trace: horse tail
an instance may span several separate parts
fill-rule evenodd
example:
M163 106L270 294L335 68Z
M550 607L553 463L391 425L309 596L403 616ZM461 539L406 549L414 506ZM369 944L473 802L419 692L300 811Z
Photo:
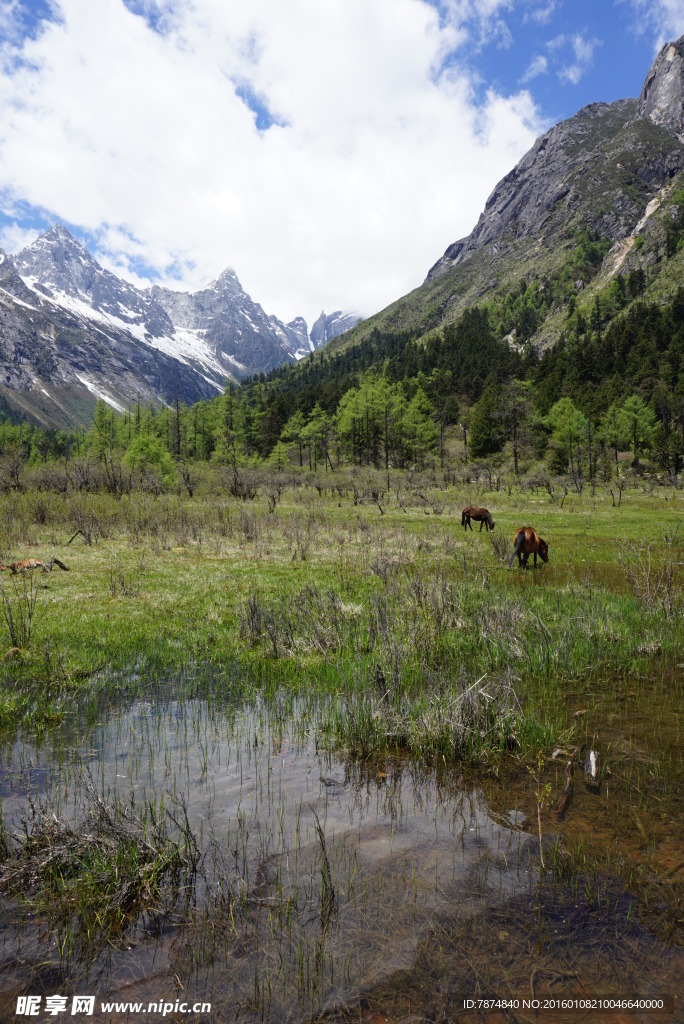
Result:
M521 531L517 536L515 540L514 548L509 561L509 565L512 566L515 556L519 554L522 549L524 545L525 538L524 531Z

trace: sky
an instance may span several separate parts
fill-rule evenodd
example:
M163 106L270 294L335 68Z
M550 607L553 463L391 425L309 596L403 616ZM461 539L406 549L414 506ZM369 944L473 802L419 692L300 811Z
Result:
M248 0L0 0L0 247L13 254L55 223L65 224L104 266L141 287L153 282L191 291L204 286L230 266L254 301L285 322L304 315L310 326L322 310L372 314L419 285L448 245L471 232L491 190L546 129L591 102L637 96L660 45L684 33L683 0Z

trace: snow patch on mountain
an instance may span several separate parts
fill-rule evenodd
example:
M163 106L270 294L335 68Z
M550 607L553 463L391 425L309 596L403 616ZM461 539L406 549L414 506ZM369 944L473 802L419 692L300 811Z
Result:
M76 373L75 376L95 397L104 401L118 412L126 412L125 408L116 400L102 387L84 375Z
M137 401L174 401L176 397L190 403L222 393L226 380L239 380L304 358L340 330L338 321L344 314L318 318L324 328L317 342L309 333L306 321L300 316L286 324L266 312L243 289L234 270L227 269L207 287L191 294L154 285L141 290L100 266L67 229L57 225L12 257L0 251L0 314L4 346L0 356L0 368L10 390L31 390L35 383L59 383L82 389L119 411ZM53 399L58 408L54 419L62 420L66 410Z
M225 377L225 369L212 350L203 339L204 331L190 330L175 330L172 335L153 336L146 329L145 325L136 320L136 313L119 303L122 317L96 309L85 299L75 297L59 289L52 283L42 286L34 277L22 276L21 280L44 301L60 308L75 316L86 327L92 327L93 323L100 324L106 337L113 341L115 333L122 331L130 335L139 342L164 353L190 366L199 365L210 376L202 375L221 394L223 389L215 378ZM48 297L44 291L44 287L50 287L52 294ZM31 307L12 296L13 300L26 306Z

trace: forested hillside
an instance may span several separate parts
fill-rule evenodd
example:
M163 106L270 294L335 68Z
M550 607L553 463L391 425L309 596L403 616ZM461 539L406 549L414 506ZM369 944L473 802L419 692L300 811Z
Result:
M195 462L235 468L265 463L281 471L290 466L334 472L343 465L368 465L380 468L422 466L431 461L445 466L483 458L522 474L543 466L551 473L609 480L622 452L630 452L633 463L671 474L680 472L684 459L684 286L665 304L644 300L644 273L617 274L588 304L566 302L565 328L559 341L540 356L523 340L526 332L558 299L564 280L526 282L464 312L457 321L425 336L375 331L357 346L229 388L224 396L188 408L178 402L171 408L139 407L120 415L99 402L91 430L69 433L6 422L0 428L2 486L20 487L22 466L42 467L45 483L88 489L99 485L118 493L138 483L156 490L192 485L190 467ZM583 239L584 255L573 254L575 274L579 259L591 280L592 257L600 265L601 242ZM681 242L675 238L668 259L675 260Z

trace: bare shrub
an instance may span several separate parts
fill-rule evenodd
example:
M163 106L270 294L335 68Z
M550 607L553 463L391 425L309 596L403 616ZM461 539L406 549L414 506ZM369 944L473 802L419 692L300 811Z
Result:
M240 509L237 519L237 528L247 542L253 542L258 539L260 531L259 519L257 514L254 510Z
M12 579L7 586L0 579L0 597L2 604L3 619L11 646L20 649L28 649L31 640L35 619L38 591L34 584L32 573L28 573Z
M158 503L154 502L148 494L137 493L131 496L130 501L124 501L122 506L124 511L124 520L134 544L139 544L145 535L155 536L159 530L159 524L160 508Z
M109 451L102 454L100 461L100 470L102 477L102 483L105 489L116 498L120 498L124 493L130 493L133 485L133 474L118 452Z
M624 543L618 559L624 570L628 581L639 602L646 607L659 609L669 616L673 615L677 596L676 575L676 565L672 551L677 534L676 529L671 543L666 542L665 558L658 560L652 552L653 544L644 542L637 544Z
M87 493L95 492L99 487L101 479L101 473L95 464L89 458L78 458L72 463L71 476L72 484L75 490Z
M31 474L30 484L34 486L40 491L48 491L61 494L65 494L69 491L71 484L70 476L65 466L55 463L40 466L34 470Z
M496 534L490 531L489 536L492 549L496 558L507 563L510 559L511 551L509 541L503 532Z
M610 489L610 495L611 493L613 507L620 507L621 505L622 495L627 486L627 480L623 477L618 477L616 484L619 496L617 502L612 487Z
M32 499L30 503L32 521L36 524L43 526L49 523L52 518L52 510L49 498L44 494L39 491L31 495Z
M288 548L291 553L292 561L304 561L308 559L312 537L317 530L314 519L309 515L305 518L299 517L289 520L284 527L284 533L288 543Z
M415 492L416 497L423 507L423 510L427 512L428 506L435 515L440 515L444 509L444 503L434 499L425 491L420 490Z
M268 511L271 513L275 512L275 508L280 502L283 493L287 486L287 478L283 475L269 477L264 485L264 489L268 504Z
M126 568L120 559L115 555L110 559L109 568L109 579L110 593L112 597L134 597L138 595L139 591L139 584L132 572Z
M258 482L255 476L247 470L240 470L236 467L233 467L228 482L228 488L231 494L240 501L254 500L258 493Z
M80 507L76 507L71 514L71 528L75 530L67 543L71 544L74 539L80 534L89 547L96 543L102 535L102 526L101 517L91 509Z
M216 508L216 515L218 530L221 537L227 537L232 538L234 534L234 530L233 509L225 503L221 501Z

